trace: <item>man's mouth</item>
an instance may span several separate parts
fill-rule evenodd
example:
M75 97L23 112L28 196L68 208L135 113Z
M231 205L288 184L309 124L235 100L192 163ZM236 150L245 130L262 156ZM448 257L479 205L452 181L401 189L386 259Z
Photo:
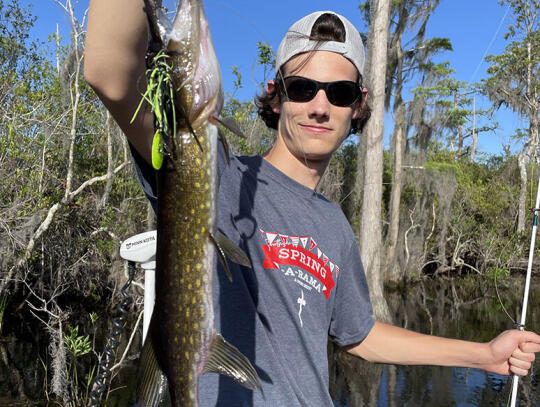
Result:
M310 132L322 134L323 133L327 133L331 131L331 129L327 127L323 126L315 125L303 124L299 125L305 130L306 130Z

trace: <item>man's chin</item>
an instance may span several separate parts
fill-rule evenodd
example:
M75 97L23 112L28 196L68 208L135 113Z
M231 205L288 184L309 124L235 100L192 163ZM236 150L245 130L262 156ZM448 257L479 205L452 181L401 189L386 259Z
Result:
M301 161L306 161L312 164L323 165L327 165L332 157L332 153L324 152L310 151L308 152L301 153L297 155L296 154L296 158Z

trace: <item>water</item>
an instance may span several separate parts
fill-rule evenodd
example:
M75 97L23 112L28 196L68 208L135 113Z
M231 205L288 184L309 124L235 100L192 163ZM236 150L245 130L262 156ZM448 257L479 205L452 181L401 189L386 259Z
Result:
M336 407L360 407L364 406L391 407L459 407L508 406L511 392L511 378L488 373L475 369L416 366L392 366L374 365L337 353L336 349L330 349L331 389ZM493 280L426 281L402 291L397 291L387 294L389 306L396 317L395 324L424 333L482 342L487 342L504 330L513 327L512 322L502 309L501 301L515 321L519 319L522 298L521 280L510 281L498 289L502 300L498 299ZM518 407L540 407L540 361L536 360L531 375L520 381ZM540 333L540 313L539 309L540 285L537 280L531 288L526 328Z
M395 366L371 364L343 354L330 345L330 388L335 407L502 407L508 406L511 389L511 381L508 377L496 375L473 369L414 366ZM402 290L387 293L387 300L395 319L394 324L420 332L481 342L487 342L504 330L512 327L512 322L502 309L501 302L513 318L518 320L521 308L523 279L510 280L500 285L500 301L497 295L493 280L482 278L450 281L428 280ZM519 382L519 407L540 407L540 355L533 367L531 375ZM110 407L124 407L133 386L134 374L134 362L128 368L123 368L113 384L113 390L106 405ZM540 333L540 280L536 279L531 288L526 328ZM46 400L36 403L11 400L0 393L0 407L7 406L58 406L62 404Z

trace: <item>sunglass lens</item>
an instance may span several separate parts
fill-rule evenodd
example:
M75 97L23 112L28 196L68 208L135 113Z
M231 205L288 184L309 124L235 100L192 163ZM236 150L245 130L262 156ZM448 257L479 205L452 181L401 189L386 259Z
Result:
M330 84L327 89L327 96L329 101L334 105L343 107L348 106L352 104L357 101L359 94L359 89L357 85L352 82L344 81L338 81Z
M338 81L325 83L302 77L293 77L284 78L284 86L286 94L289 100L296 102L308 102L314 98L319 89L325 89L328 100L331 104L342 107L346 107L351 105L357 101L360 96L360 89L357 84L351 81Z
M297 102L306 102L312 99L315 95L317 86L315 82L306 78L292 78L286 81L285 84L287 95L290 100Z

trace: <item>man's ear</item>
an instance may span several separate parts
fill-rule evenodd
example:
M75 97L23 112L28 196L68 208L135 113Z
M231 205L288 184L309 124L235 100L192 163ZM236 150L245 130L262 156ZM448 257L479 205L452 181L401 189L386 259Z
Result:
M279 114L280 114L280 99L277 94L278 90L277 85L274 80L269 80L267 84L266 91L267 95L269 94L273 94L275 95L270 102L270 105L274 113Z
M354 105L354 108L352 118L353 120L357 119L364 108L367 102L368 93L367 88L363 88L362 91L362 100L358 102Z

